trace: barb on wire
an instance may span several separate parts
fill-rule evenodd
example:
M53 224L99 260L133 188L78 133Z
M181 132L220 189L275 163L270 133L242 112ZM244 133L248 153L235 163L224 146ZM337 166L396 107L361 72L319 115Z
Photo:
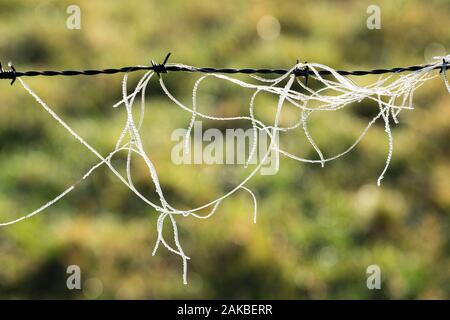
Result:
M17 71L10 63L9 65L11 70L0 69L0 79L8 79L12 80L11 84L13 84L16 78L20 77L51 76L74 76L83 75L90 76L102 74L108 74L127 73L145 70L154 71L159 77L161 73L174 72L188 72L209 73L232 74L269 74L282 75L287 73L290 69L246 68L223 68L197 67L182 65L166 65L171 53L168 53L163 63L159 64L152 60L150 66L131 66L119 68L111 68L99 70L69 70L57 71L53 70L41 71ZM336 70L337 74L344 75L362 76L367 75L377 75L391 73L413 72L433 66L433 64L426 64L422 65L416 65L404 67L397 67L389 69L357 70L350 71L346 70ZM305 77L307 83L307 77L315 74L308 68L302 69L295 69L295 75ZM443 59L442 65L435 66L433 69L440 69L443 73L450 64L446 59ZM332 74L327 70L321 70L317 72L322 76Z
M10 84L13 85L17 77L16 69L14 67L10 61L8 64L10 70L4 70L2 65L0 61L0 79L8 79L12 80Z
M445 58L442 59L442 64L440 68L440 73L445 73L446 71L446 70L448 63L447 63Z
M159 64L157 63L153 61L155 60L151 60L151 64L154 72L160 77L160 74L163 73L167 73L166 64L171 54L170 51L166 56L162 64Z

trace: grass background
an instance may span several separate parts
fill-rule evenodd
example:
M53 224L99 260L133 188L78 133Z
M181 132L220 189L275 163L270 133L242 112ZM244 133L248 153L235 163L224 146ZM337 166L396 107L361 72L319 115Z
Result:
M392 162L380 189L375 182L383 167L387 151L387 141L382 122L374 127L354 152L323 167L283 159L277 176L258 176L247 185L258 195L258 224L252 224L252 202L247 193L239 193L224 202L210 220L179 219L180 238L186 253L190 256L188 287L181 284L181 259L162 250L154 257L150 256L156 237L156 214L130 193L106 168L101 168L65 199L34 218L0 230L0 298L22 298L151 298L273 298L277 299L358 298L450 298L450 99L439 77L416 91L414 111L401 113L400 124L393 129L395 147ZM199 1L0 1L0 57L4 65L10 59L18 70L39 69L103 68L148 63L152 58L161 61L167 52L174 52L171 61L200 66L233 67L291 67L297 59L322 63L341 69L367 69L424 63L431 54L444 54L450 42L450 1ZM0 221L7 221L33 210L77 180L95 161L94 157L47 116L17 82L12 88L7 80L0 83ZM244 173L231 166L175 166L170 160L172 130L186 127L191 117L169 102L153 79L148 91L148 110L142 136L160 174L162 186L173 206L190 207L205 203L226 191ZM120 98L121 76L110 76L27 79L28 84L88 141L105 154L113 148L125 118L123 110L112 110L111 105ZM363 102L341 112L311 119L311 130L327 155L349 146L368 122L376 106ZM211 81L201 92L210 109L225 117L244 113L250 93L218 81ZM180 73L165 76L168 88L183 101L189 103L192 86L198 75ZM281 35L272 41L259 38L256 25L265 14L279 19ZM66 287L66 266L74 264L81 266L83 290L69 291ZM382 269L382 291L366 289L366 268L375 263ZM81 7L82 30L66 29L67 5L76 4ZM284 141L294 153L315 157L300 133ZM372 4L381 6L381 30L366 29L367 7ZM150 193L149 180L143 164L134 166L137 187ZM270 111L272 99L261 97L260 104ZM224 130L223 123L204 123Z

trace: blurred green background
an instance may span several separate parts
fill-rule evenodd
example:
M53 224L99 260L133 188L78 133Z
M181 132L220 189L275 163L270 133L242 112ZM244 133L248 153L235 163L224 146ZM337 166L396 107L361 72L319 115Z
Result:
M150 256L156 237L156 213L144 205L103 166L63 200L36 217L0 230L0 298L57 298L80 299L111 298L165 299L184 298L282 298L293 299L348 298L353 299L450 298L450 98L441 79L437 77L416 91L414 112L404 111L393 131L395 147L391 165L380 188L375 183L384 165L388 145L382 122L375 125L354 152L325 166L304 164L283 158L277 176L257 176L248 185L258 197L258 224L252 224L252 199L243 191L224 201L215 216L208 220L178 219L182 246L190 259L187 287L182 284L180 259L162 248L155 257ZM341 69L367 69L424 63L432 55L444 54L450 43L450 1L136 1L0 1L0 57L4 65L10 59L18 70L107 68L161 61L167 52L174 52L170 61L199 66L232 67L291 67L297 59L322 63ZM97 160L44 112L17 82L12 88L7 80L0 82L0 221L7 221L32 211L76 181ZM188 126L190 116L168 101L153 78L148 90L146 118L142 134L172 205L186 208L201 205L227 191L245 173L234 166L175 166L170 160L172 130ZM27 78L27 83L74 128L105 155L113 148L126 117L123 110L110 108L121 96L121 75L89 77ZM359 134L378 107L364 102L339 112L311 118L310 129L328 156L346 148ZM199 92L209 104L204 109L225 117L247 113L249 92L219 81L211 81ZM189 104L193 83L200 75L181 73L165 75L167 86L181 100ZM315 158L301 131L283 142L292 153ZM66 289L66 267L73 264L81 267L83 290ZM257 26L263 16L274 16L280 23L280 36L259 34ZM382 290L367 290L366 268L375 263L382 271ZM81 30L68 30L66 7L72 3L81 6ZM381 6L381 30L370 30L366 27L367 7L372 4ZM139 163L133 168L138 188L151 193L146 167ZM259 103L270 111L273 100L262 97ZM225 123L204 122L205 126L224 129ZM123 156L116 164L123 166ZM130 77L134 83L139 74ZM358 81L375 80L370 77Z

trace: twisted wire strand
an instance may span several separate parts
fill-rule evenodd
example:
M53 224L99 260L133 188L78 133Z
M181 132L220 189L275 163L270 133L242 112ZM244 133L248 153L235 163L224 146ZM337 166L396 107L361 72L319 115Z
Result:
M5 70L0 66L0 79L7 79L12 80L11 85L19 77L29 77L44 76L48 77L57 76L76 76L81 75L90 76L102 74L108 74L127 73L145 70L149 71L153 71L159 75L160 73L175 72L219 73L222 74L269 74L282 75L287 73L289 69L253 68L224 68L202 67L197 67L175 64L165 65L170 55L169 53L161 65L152 61L151 65L147 66L142 65L117 68L78 70L55 70L37 71L33 70L29 71L18 71L9 63L11 70ZM433 64L425 64L423 65L416 65L404 67L397 67L389 69L357 70L350 71L346 70L337 70L336 72L341 75L351 75L355 76L374 75L393 73L412 72L424 69L433 66ZM301 76L306 77L310 75L314 75L314 72L306 68L302 69L296 68L293 73L297 76ZM441 69L441 72L445 70L450 66L449 62L444 60L442 65L437 65L432 69ZM327 70L319 70L319 75L329 75L332 73Z

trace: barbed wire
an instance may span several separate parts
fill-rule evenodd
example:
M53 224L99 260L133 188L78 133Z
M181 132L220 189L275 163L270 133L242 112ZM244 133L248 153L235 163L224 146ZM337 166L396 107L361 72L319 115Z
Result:
M18 77L29 77L44 76L48 77L57 76L76 76L81 75L90 76L102 74L108 74L127 73L145 70L151 70L158 74L170 72L187 72L210 73L233 74L273 74L280 75L288 73L290 69L253 68L223 68L201 67L196 67L184 65L166 65L171 53L167 53L163 63L156 63L152 60L150 66L132 66L117 68L78 70L70 70L22 71L17 71L11 63L9 63L10 70L4 70L0 61L0 79L10 79L12 85ZM404 67L396 67L388 69L356 70L351 71L345 70L335 70L339 75L351 75L355 76L374 75L392 73L413 72L433 66L433 64L424 64L422 65L415 65ZM315 73L307 68L303 69L297 68L292 72L297 76L307 77L314 74ZM437 65L432 69L440 69L442 73L450 66L449 62L443 59L442 65ZM332 73L327 70L320 70L318 75L329 75Z

